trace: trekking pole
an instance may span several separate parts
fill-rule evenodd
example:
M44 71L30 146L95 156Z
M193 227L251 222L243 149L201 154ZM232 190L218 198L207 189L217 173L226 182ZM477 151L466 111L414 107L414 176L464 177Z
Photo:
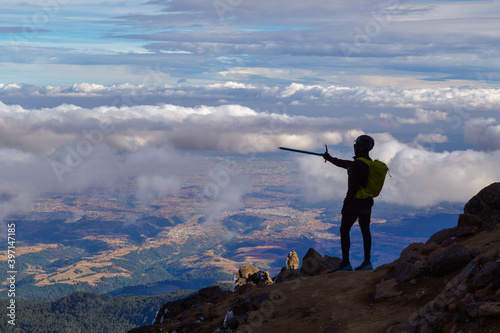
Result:
M307 151L295 149L283 147L278 147L279 149L294 152L299 153L313 155L318 156L322 156L325 154L323 153L319 153ZM327 145L325 145L326 149L326 153L328 153L328 150ZM325 161L326 163L326 160Z

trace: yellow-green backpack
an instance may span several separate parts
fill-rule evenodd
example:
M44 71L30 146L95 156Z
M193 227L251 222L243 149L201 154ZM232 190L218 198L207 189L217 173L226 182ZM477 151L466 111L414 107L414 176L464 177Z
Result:
M367 164L369 168L369 171L367 185L365 188L360 188L356 194L354 198L364 198L377 197L380 193L383 187L386 175L389 169L385 163L381 161L377 160L371 161L367 159L362 157L358 157L357 160L360 160Z

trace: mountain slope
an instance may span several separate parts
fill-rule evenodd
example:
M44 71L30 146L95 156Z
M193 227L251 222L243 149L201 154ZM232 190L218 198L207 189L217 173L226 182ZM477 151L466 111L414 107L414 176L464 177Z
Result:
M153 332L301 332L500 332L500 198L500 183L494 183L481 191L467 203L455 227L437 232L425 243L410 244L393 263L381 266L372 271L326 273L322 266L321 258L312 264L316 275L303 274L305 267L290 275L296 279L269 285L247 283L232 293L205 289L189 299L165 304L160 310L155 324L134 329L129 333Z

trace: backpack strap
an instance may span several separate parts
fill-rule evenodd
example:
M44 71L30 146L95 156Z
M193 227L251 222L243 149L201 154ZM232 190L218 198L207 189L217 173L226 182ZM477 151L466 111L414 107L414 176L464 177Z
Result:
M370 166L371 161L363 157L357 157L356 160L360 160L362 161L369 166Z

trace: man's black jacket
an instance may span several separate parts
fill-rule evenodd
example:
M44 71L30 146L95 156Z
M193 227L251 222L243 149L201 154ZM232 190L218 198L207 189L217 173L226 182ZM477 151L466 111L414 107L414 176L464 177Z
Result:
M325 159L337 166L346 169L348 173L348 188L344 202L344 207L357 210L373 206L373 198L367 198L361 199L355 198L355 196L360 187L366 187L367 185L369 168L367 164L361 160L357 160L358 157L363 157L369 160L372 160L367 154L360 156L353 156L354 160L345 160L336 158L329 155L325 155Z

